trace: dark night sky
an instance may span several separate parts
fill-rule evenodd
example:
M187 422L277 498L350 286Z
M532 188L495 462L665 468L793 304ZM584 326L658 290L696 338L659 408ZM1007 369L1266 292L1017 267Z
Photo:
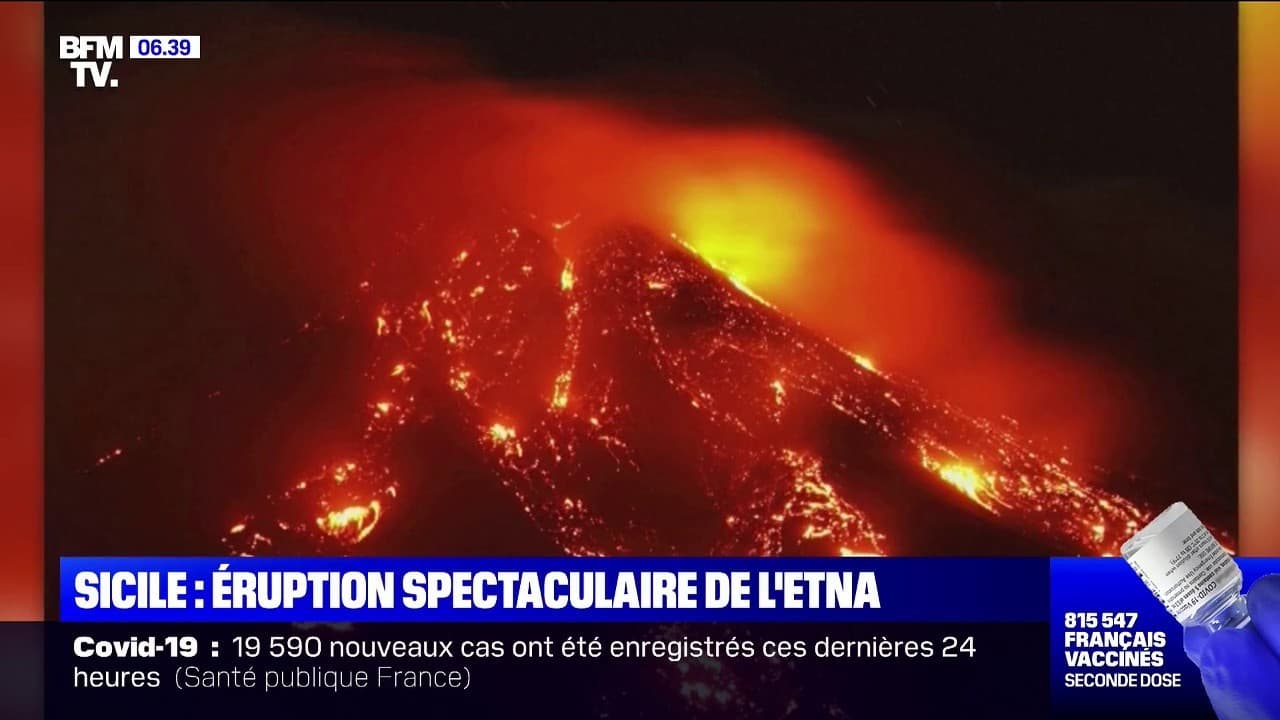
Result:
M205 35L206 54L256 14L269 12L273 22L318 21L342 28L387 31L412 41L448 38L486 71L529 84L590 89L691 120L765 116L816 131L854 152L956 246L1016 281L1019 314L1029 331L1092 349L1151 379L1149 392L1177 410L1147 445L1133 448L1134 465L1152 476L1214 477L1210 490L1225 507L1234 508L1236 381L1236 8L1230 4L1017 4L599 3L360 4L162 7L95 3L47 7L47 33L186 32ZM249 273L224 279L226 297L195 296L211 282L187 277L189 260L166 231L183 211L200 225L185 240L217 245L217 198L202 198L203 215L190 216L191 203L168 204L166 178L127 174L126 191L88 164L117 150L146 147L155 128L182 98L91 100L71 89L63 63L48 68L48 389L51 497L59 486L80 494L74 474L54 475L101 446L105 428L136 427L160 404L144 395L158 378L202 377L223 360L252 358L251 345L302 317L297 309L274 307L279 323L256 328L243 319L269 293ZM201 350L155 356L161 340ZM1161 458L1174 445L1198 448L1175 463ZM85 502L66 500L62 513L103 499L85 490ZM98 230L118 240L109 247L84 240ZM235 257L209 265L236 273ZM121 275L129 277L127 294L111 289Z
M1117 5L969 3L863 4L851 3L659 3L574 3L429 5L363 3L297 10L372 27L458 39L489 69L508 77L550 83L601 82L618 89L618 78L630 76L638 88L705 102L709 95L739 109L754 98L793 120L857 140L846 126L867 115L921 115L973 141L999 165L1052 180L1134 175L1164 179L1180 191L1234 208L1235 144L1235 93L1235 8L1150 4Z

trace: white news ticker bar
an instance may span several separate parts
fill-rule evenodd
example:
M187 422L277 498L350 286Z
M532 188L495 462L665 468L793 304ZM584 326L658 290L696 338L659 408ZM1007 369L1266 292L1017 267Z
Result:
M180 60L192 60L200 58L200 36L135 35L129 36L128 47L128 58L133 59ZM158 51L156 44L158 40Z

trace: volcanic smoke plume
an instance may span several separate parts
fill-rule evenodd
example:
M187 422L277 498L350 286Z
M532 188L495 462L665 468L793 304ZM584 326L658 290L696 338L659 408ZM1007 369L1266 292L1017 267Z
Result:
M250 511L225 537L230 550L247 554L352 550L402 515L397 499L410 479L395 476L391 454L398 435L424 423L460 422L482 459L476 477L497 475L536 525L567 553L579 555L652 554L892 554L1005 553L1012 547L1088 554L1111 553L1147 518L1148 510L1099 487L1101 472L1037 450L1022 440L1016 424L978 419L808 330L721 273L685 245L630 226L605 230L574 257L557 248L557 224L529 222L499 229L460 247L435 282L406 298L381 298L376 287L363 287L374 306L367 328L374 347L366 427L358 455L337 458Z

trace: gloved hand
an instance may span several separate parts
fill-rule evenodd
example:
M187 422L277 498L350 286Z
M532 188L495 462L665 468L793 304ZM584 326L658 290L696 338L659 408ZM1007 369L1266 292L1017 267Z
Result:
M1258 579L1245 597L1252 622L1241 629L1220 630L1212 634L1202 627L1188 627L1184 636L1184 646L1188 656L1200 669L1202 680L1212 705L1220 720L1280 720L1280 573Z

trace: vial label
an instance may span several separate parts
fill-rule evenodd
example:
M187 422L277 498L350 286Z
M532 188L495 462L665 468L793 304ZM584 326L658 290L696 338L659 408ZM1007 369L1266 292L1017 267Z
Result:
M1213 597L1231 582L1235 565L1230 555L1192 513L1184 512L1165 529L1127 559L1130 565L1151 591L1180 623L1185 624L1205 600Z

